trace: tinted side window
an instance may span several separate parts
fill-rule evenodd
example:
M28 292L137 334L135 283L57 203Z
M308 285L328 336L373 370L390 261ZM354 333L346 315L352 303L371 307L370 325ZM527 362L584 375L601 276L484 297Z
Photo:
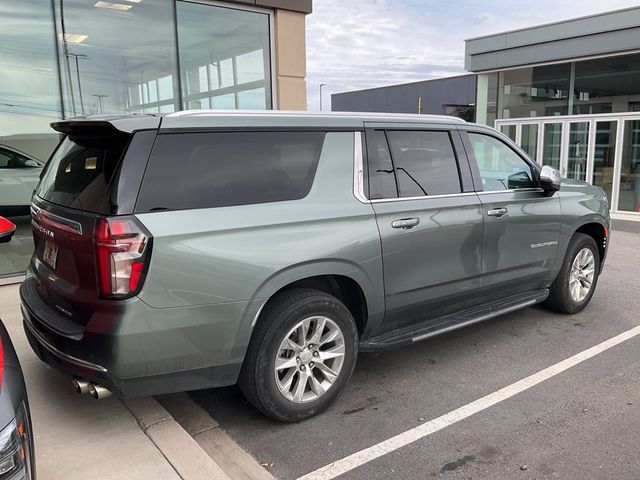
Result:
M479 170L484 191L495 191L525 188L535 188L532 166L528 163L506 144L494 137L482 134L469 132L468 135Z
M395 167L399 193L399 197L410 197L461 193L460 179L456 160L449 133L442 131L388 131L387 134Z
M9 169L14 168L25 168L25 162L27 158L14 152L6 150L0 148L0 168L5 168Z
M393 198L397 198L397 190L394 169L385 133L384 131L375 131L374 146L376 150L370 155L369 172L369 186L370 192L369 197L372 199Z
M145 175L136 208L138 212L169 209L173 210L241 205L291 200L305 197L310 191L324 140L325 132L235 132L231 133L183 133L158 135Z

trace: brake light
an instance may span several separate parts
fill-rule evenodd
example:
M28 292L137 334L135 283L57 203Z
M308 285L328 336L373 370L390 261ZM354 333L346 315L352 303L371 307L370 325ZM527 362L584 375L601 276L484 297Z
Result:
M119 218L99 219L95 233L97 266L101 296L113 298L124 298L132 296L138 293L143 283L145 270L150 254L151 235L142 228L132 217L127 218Z

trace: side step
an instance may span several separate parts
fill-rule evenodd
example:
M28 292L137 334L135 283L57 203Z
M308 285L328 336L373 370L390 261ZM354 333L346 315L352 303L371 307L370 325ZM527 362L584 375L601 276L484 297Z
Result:
M396 348L417 342L454 330L530 306L543 301L549 296L549 289L541 289L505 298L488 305L477 306L438 318L429 319L422 323L416 324L365 340L360 343L360 351L376 351Z

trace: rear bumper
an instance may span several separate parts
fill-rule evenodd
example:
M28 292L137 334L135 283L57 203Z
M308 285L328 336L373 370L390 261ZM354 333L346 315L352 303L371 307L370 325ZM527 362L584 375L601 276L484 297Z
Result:
M33 287L33 278L27 278L20 288L21 306L26 336L33 350L41 360L57 370L102 385L120 397L132 397L201 389L235 384L242 364L242 356L230 358L229 353L216 348L216 341L209 342L210 351L203 351L202 344L194 348L194 343L184 328L162 329L162 319L146 316L151 320L146 322L140 310L150 308L141 302L135 307L129 306L121 318L114 319L110 330L105 332L104 319L98 312L95 326L90 321L81 333L62 328L55 322L59 315L41 299ZM166 315L176 315L175 309L171 309ZM151 331L139 327L151 324ZM133 322L135 329L128 327Z

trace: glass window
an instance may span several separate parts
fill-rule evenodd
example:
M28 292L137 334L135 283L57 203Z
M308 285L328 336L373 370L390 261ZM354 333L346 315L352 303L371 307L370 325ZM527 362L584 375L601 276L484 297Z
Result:
M616 56L585 61L575 63L574 98L574 105L573 114L591 114L632 111L633 103L640 100L640 54Z
M49 124L61 118L62 113L56 56L53 12L49 1L1 0L0 5L0 215L8 216L17 227L17 231L10 242L0 245L0 277L20 275L26 268L34 248L31 232L29 209L31 195L39 179L40 168L26 168L25 159L33 157L42 162L46 161L59 140L59 135L49 128Z
M538 135L538 124L523 124L521 128L521 147L534 161L538 161L537 149Z
M38 167L43 164L34 158L29 156L9 147L0 147L0 168L7 169L17 169Z
M558 170L560 169L563 125L562 123L550 123L544 124L543 153L542 164L550 166Z
M640 120L625 121L625 128L620 181L620 189L618 205L619 210L636 212L640 212Z
M384 131L376 131L374 148L377 150L369 156L369 197L372 199L393 198L397 198L397 189L394 170L385 133Z
M505 71L500 72L498 92L498 106L500 110L499 118L514 118L559 115L566 115L568 111L568 101L570 64L563 64L539 66Z
M596 130L594 162L593 184L599 186L604 190L611 206L614 166L615 149L617 130L617 121L596 122Z
M495 191L535 187L533 172L532 166L506 144L495 138L487 135L469 132L469 139L479 168L484 191Z
M478 74L476 86L476 98L475 121L478 123L493 126L496 118L497 95L498 79L498 73L491 73L489 74Z
M516 128L517 128L515 124L510 124L512 125L501 125L500 128L501 133L502 133L508 137L513 141L515 142L516 140Z
M66 113L69 117L88 114L137 112L157 112L161 106L171 105L176 111L180 108L177 92L177 66L172 9L172 0L156 0L152 2L126 2L125 8L114 9L111 2L88 2L84 0L55 0L58 21L60 61Z
M178 1L177 6L178 38L183 95L185 108L205 108L210 104L211 108L230 109L239 108L248 109L271 109L271 99L269 31L269 14L209 5Z
M569 138L568 168L566 174L567 178L584 181L586 179L587 157L587 152L589 140L589 122L574 122L570 124Z
M442 131L388 131L387 135L395 168L399 197L409 197L461 193L461 188L457 164L449 133Z
M310 191L325 136L323 132L283 132L197 133L158 135L142 185L136 211L147 212L154 210L202 208L252 204L299 199L305 197Z
M110 131L108 135L84 137L76 135L65 138L48 164L36 193L41 198L55 204L74 209L104 214L109 213L107 191L131 136L119 132L112 135Z

